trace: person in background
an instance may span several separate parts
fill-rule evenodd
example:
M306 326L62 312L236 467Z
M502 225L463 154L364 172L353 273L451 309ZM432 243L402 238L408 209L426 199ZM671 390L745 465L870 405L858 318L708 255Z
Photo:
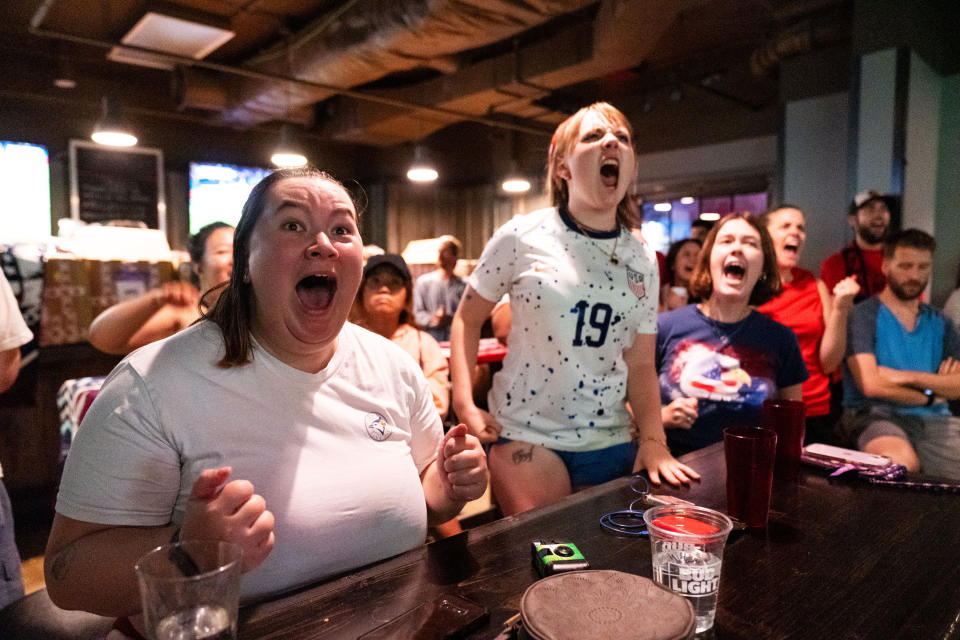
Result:
M707 236L690 284L690 294L704 301L659 315L656 339L656 359L660 385L661 416L672 452L683 453L721 441L723 428L737 424L759 424L762 419L762 402L768 398L801 399L801 385L808 376L796 337L790 329L756 311L753 307L766 302L781 291L775 250L766 227L747 213L731 213L720 220Z
M841 424L845 434L856 447L869 453L885 456L913 471L960 480L960 419L952 415L946 401L960 398L960 333L940 311L920 301L930 277L936 243L933 237L917 228L893 233L885 242L883 268L887 284L879 294L855 306L848 327L846 367L844 378L844 416Z
M842 362L846 347L847 318L860 287L853 276L848 276L837 283L831 292L807 270L801 269L799 265L806 238L805 216L800 209L791 205L785 205L761 217L772 239L783 289L780 294L758 308L759 311L793 330L798 340L806 367L811 376L802 384L803 400L806 404L806 426L805 441L838 444L834 431L835 423L839 416L831 414L831 393L829 376Z
M955 327L960 331L960 269L958 269L958 275L954 291L948 297L943 308L944 314L953 322Z
M577 489L645 469L655 484L663 479L675 485L700 476L669 454L659 418L653 357L658 287L657 265L652 251L630 232L634 218L626 191L637 173L631 126L620 111L603 102L579 110L556 129L548 154L548 182L555 206L515 217L495 232L483 251L451 326L451 362L454 410L480 440L490 444L489 459L492 486L501 511L508 515L553 502ZM509 293L511 312L509 349L489 395L490 414L479 409L473 400L472 381L482 324L505 293ZM631 423L638 435L631 439Z
M882 195L874 191L868 191L857 194L850 206L848 213L848 221L855 233L855 238L849 245L839 252L829 256L821 263L820 276L828 291L832 291L839 282L849 276L855 277L860 289L853 302L859 302L878 293L884 288L885 280L882 268L883 256L883 241L890 231L891 217L889 196Z
M354 322L390 340L402 348L418 363L430 386L434 402L441 419L445 419L449 410L450 394L449 365L436 340L413 324L412 301L412 278L405 261L398 254L382 254L372 256L366 261L354 308Z
M20 347L32 340L33 336L22 317L16 299L4 273L0 269L0 394L14 385L19 372L20 366ZM15 540L13 515L10 500L2 480L2 468L0 468L0 610L23 596L24 590L21 573L21 561Z
M234 228L226 223L216 222L204 226L190 238L188 247L196 283L173 281L165 283L162 287L114 305L100 313L91 323L88 339L93 346L106 353L125 355L142 346L167 337L196 322L200 317L201 311L214 306L218 293L213 289L229 280L233 263L233 244Z
M313 168L274 171L251 191L236 229L233 271L228 284L202 322L130 354L111 373L89 411L67 458L44 563L48 594L59 607L119 617L137 614L141 607L133 566L140 555L172 539L206 539L232 541L243 549L242 603L267 598L408 550L424 542L428 523L446 522L487 488L485 456L478 441L459 424L445 435L423 372L400 347L347 321L362 275L362 246L354 200L337 180Z
M450 337L450 325L466 286L465 281L454 273L462 246L459 240L451 235L441 236L438 254L438 269L418 277L414 287L414 316L418 325L439 341L448 341Z
M707 235L715 223L698 218L691 223L690 238L701 242L701 244L704 242Z
M660 291L660 311L669 311L685 306L689 300L688 286L694 270L702 243L696 239L688 238L674 242L670 247L666 257L666 267L668 278L662 285Z

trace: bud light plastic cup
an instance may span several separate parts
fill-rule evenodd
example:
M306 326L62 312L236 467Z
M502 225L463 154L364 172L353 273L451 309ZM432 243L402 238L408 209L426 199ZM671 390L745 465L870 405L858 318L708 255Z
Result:
M733 522L723 513L699 506L673 504L654 507L646 510L644 516L651 543L653 571L653 580L662 587L686 598L693 606L696 622L696 634L713 628L720 582L723 550Z

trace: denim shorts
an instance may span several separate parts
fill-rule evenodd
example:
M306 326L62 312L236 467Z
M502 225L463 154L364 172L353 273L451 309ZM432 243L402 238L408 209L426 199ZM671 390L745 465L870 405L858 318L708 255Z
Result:
M565 451L549 449L561 459L566 467L572 487L579 487L596 485L631 474L637 453L638 447L636 442L628 442L601 449L586 451ZM494 444L506 444L512 441L502 437Z

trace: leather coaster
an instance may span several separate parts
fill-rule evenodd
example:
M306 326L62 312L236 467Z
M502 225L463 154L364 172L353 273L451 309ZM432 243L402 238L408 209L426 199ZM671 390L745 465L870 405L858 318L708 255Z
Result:
M521 600L521 611L524 631L534 640L582 640L587 639L646 640L683 640L694 637L695 623L693 608L686 599L659 587L649 579L613 570L588 570L562 573L539 580L527 589Z

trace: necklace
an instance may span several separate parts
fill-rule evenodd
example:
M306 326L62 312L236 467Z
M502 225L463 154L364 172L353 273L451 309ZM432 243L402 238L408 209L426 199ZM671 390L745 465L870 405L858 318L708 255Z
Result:
M607 251L600 245L595 242L588 232L589 228L581 223L570 213L570 218L583 236L595 247L603 253ZM617 229L619 232L615 238L612 250L609 254L609 260L611 264L618 265L620 261L616 254L619 238L622 232L622 231L618 222ZM597 231L595 229L590 230Z
M718 351L727 347L746 324L744 321L749 317L752 310L748 306L745 314L736 320L728 322L716 319L710 316L711 311L706 303L701 303L696 306L707 322L719 342L719 346Z

